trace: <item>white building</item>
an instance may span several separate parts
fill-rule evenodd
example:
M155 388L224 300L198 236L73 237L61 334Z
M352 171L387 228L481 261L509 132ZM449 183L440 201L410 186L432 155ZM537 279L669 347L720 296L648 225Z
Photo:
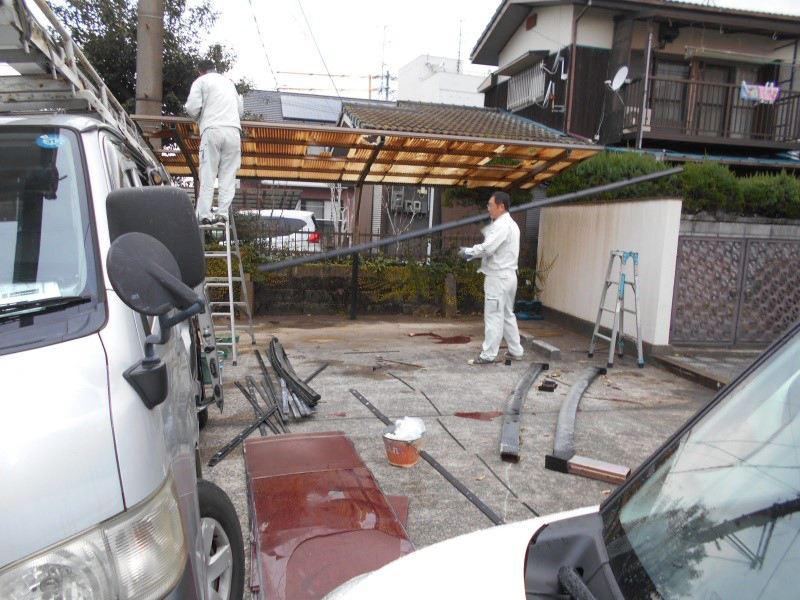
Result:
M485 78L486 73L475 73L472 65L464 61L427 55L421 55L400 69L398 79L397 99L467 106L484 106L483 94L476 90ZM465 67L471 67L473 74L465 73Z

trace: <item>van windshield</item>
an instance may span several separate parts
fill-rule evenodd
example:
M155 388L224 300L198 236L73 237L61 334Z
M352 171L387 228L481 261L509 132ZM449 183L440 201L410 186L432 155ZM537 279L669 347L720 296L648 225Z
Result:
M617 501L610 500L603 508L604 534L613 572L626 598L768 598L785 596L798 583L797 565L800 560L800 377L800 332L796 334L663 452L657 463Z
M76 135L68 130L50 127L33 129L6 128L0 131L0 323L42 313L51 313L97 300L96 273L86 197Z

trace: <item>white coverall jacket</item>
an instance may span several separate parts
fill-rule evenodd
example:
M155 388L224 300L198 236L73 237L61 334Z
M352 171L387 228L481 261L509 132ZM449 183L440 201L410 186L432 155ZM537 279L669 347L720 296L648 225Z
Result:
M200 179L200 189L197 202L197 214L199 219L212 219L211 209L215 180L219 181L218 213L226 217L235 192L235 177L241 163L241 118L243 114L243 102L232 81L217 73L211 72L198 77L193 83L185 107L186 111L198 124L201 135L199 175Z
M480 358L491 360L496 359L503 337L506 340L509 352L517 357L523 354L516 318L513 311L517 285L517 275L520 239L519 227L507 211L482 230L485 241L470 248L470 254L483 260L479 271L485 275L484 285L485 301L484 305L485 337Z

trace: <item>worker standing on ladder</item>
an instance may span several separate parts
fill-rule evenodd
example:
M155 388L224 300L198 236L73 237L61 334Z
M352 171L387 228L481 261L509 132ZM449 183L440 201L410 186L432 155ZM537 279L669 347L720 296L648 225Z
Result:
M200 223L207 225L213 222L226 223L235 191L235 178L241 163L241 119L243 115L243 101L232 81L216 72L215 64L209 60L201 60L198 66L199 77L193 82L185 107L186 112L198 123L201 135L199 172L200 186L196 210ZM215 183L219 179L218 208L215 217L211 211Z
M513 310L517 286L517 275L520 240L520 229L509 213L510 196L503 192L494 192L487 203L487 211L493 222L483 229L484 242L468 248L461 248L458 255L465 259L482 258L482 264L479 271L485 275L484 286L484 305L485 337L479 358L469 360L470 365L481 365L494 364L501 342L505 338L509 349L504 358L521 361L523 354L517 323Z

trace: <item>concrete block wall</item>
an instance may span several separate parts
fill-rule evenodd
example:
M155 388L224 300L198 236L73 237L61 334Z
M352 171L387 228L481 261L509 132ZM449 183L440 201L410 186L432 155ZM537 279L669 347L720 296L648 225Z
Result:
M769 239L800 240L800 222L786 219L771 219L760 217L749 217L719 216L699 214L697 215L683 215L680 227L680 236L697 237L741 238L748 239Z

